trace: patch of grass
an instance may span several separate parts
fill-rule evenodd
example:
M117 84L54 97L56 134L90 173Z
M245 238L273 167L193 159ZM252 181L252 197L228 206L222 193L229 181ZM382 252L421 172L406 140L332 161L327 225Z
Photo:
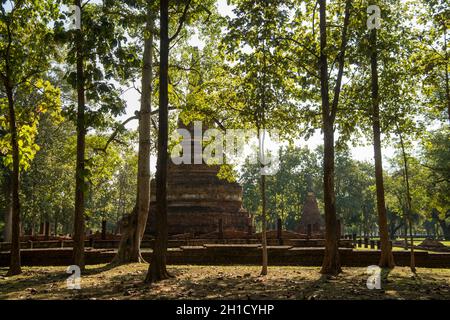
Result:
M259 277L260 266L170 266L169 270L176 278L149 285L143 283L148 268L148 264L132 264L114 267L104 265L88 266L82 275L81 290L69 290L66 286L66 267L24 267L22 275L5 278L6 268L0 268L0 299L450 299L450 269L433 269L419 268L417 274L413 275L408 268L397 267L388 273L382 285L382 290L369 290L366 286L368 275L365 268L344 268L344 272L336 277L324 277L319 273L320 267L269 267L269 276Z
M368 248L364 248L364 246L360 247L356 247L352 250L361 251L372 250L370 251L380 250L378 249L370 249L370 245ZM408 252L411 250L405 250L404 248L400 247L393 246L392 251L401 251ZM415 252L426 252L427 250L418 249L414 249Z
M414 238L414 245L420 245L425 239L426 238ZM450 246L450 241L439 240L440 242L446 246ZM372 240L374 240L377 241L381 239L378 237L373 237L369 239ZM395 241L404 241L404 238L400 238L400 237ZM408 242L409 244L410 240L408 237ZM362 239L363 241L363 238Z

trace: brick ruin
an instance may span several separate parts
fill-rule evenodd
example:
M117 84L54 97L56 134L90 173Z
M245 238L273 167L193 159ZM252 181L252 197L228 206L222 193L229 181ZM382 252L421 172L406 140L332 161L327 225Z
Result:
M184 163L176 165L170 159L168 166L168 184L167 188L168 206L168 235L187 234L198 235L219 232L219 223L222 231L233 232L240 234L247 233L252 224L249 214L242 206L242 187L237 183L217 178L220 166L207 164L202 160L202 164L194 164L195 148L201 146L201 139L193 139L193 125L186 126L179 120L179 128L189 129L192 138L187 141L182 141L182 145L191 144L191 164ZM151 182L151 195L150 212L148 220L146 234L150 235L154 234L155 217L156 184L154 178Z
M324 232L324 220L320 213L315 195L313 192L308 192L302 212L301 217L296 229L296 232L310 236L314 235L317 237L322 237Z

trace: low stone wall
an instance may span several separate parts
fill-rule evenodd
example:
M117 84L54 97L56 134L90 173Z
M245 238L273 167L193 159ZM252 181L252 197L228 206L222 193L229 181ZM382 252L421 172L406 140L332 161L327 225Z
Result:
M208 244L258 244L261 242L256 239L225 239L221 240L217 239L188 239L184 240L168 240L168 248L175 248L183 246L200 246ZM324 247L324 239L282 239L281 242L277 239L268 239L267 242L269 246L286 245L296 247ZM50 240L48 241L33 241L21 242L21 249L59 248L69 248L73 246L73 240ZM92 239L85 241L85 247L91 247L97 249L117 249L121 240L104 240ZM347 248L354 248L351 240L340 239L340 247ZM153 246L154 240L143 240L141 244L141 248L152 248ZM3 241L0 245L0 251L10 251L11 244Z
M22 250L23 249L37 249L58 248L73 247L73 241L71 240L51 240L45 241L41 240L39 241L31 241L21 242L20 246ZM11 243L9 242L1 242L0 245L0 251L9 251L11 247ZM92 245L92 240L85 240L85 247L88 247Z
M240 245L209 244L201 246L183 246L176 248L169 248L167 256L167 264L219 265L259 265L261 261L261 246L256 244ZM269 265L276 266L321 266L323 258L324 248L303 248L288 246L268 246ZM22 264L26 266L67 266L71 264L72 252L71 248L50 248L48 249L23 249L21 255ZM361 250L355 251L349 248L340 248L340 254L342 266L355 267L365 267L378 264L380 252L375 250L365 251ZM416 267L445 268L450 268L450 253L439 253L415 252ZM109 263L115 255L115 249L86 249L86 264L94 264ZM409 252L400 252L394 251L394 257L397 266L409 266ZM0 266L4 267L9 265L9 252L0 252ZM151 250L143 250L143 258L150 262Z

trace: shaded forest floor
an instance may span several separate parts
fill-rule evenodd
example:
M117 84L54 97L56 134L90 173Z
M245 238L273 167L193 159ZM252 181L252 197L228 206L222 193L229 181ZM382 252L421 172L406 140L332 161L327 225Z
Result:
M88 266L81 276L81 290L70 290L66 288L66 280L69 275L65 273L66 267L24 267L22 276L6 277L7 268L0 268L0 299L318 299L450 299L450 269L433 269L419 268L415 277L408 268L398 267L390 272L383 273L382 290L369 290L366 286L368 275L365 268L344 268L344 273L336 277L322 277L318 267L269 267L269 276L259 277L260 266L170 266L169 271L177 277L152 285L143 284L148 264L133 264L116 267L105 265Z

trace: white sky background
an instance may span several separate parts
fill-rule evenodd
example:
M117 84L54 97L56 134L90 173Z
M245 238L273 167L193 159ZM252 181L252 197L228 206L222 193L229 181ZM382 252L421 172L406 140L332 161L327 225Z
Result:
M123 120L134 115L135 111L139 110L140 101L140 96L136 90L130 89L123 94L123 98L127 104L127 110L126 114L120 118ZM373 148L370 142L365 142L365 145L350 148L352 156L356 160L373 162ZM315 133L309 140L299 139L296 140L296 145L301 146L308 146L311 150L316 148L319 145L323 144L323 137L319 129ZM233 17L232 6L228 6L225 0L218 0L217 3L219 13L225 16L229 16ZM383 148L383 155L385 167L388 167L387 159L393 157L395 150L390 146ZM194 34L189 41L192 46L196 46L201 49L203 45L196 35ZM131 121L126 127L130 129L137 129L138 121ZM155 169L156 158L152 156L151 161L151 169L153 173ZM139 82L139 78L136 84L136 86ZM337 132L335 136L339 136Z

